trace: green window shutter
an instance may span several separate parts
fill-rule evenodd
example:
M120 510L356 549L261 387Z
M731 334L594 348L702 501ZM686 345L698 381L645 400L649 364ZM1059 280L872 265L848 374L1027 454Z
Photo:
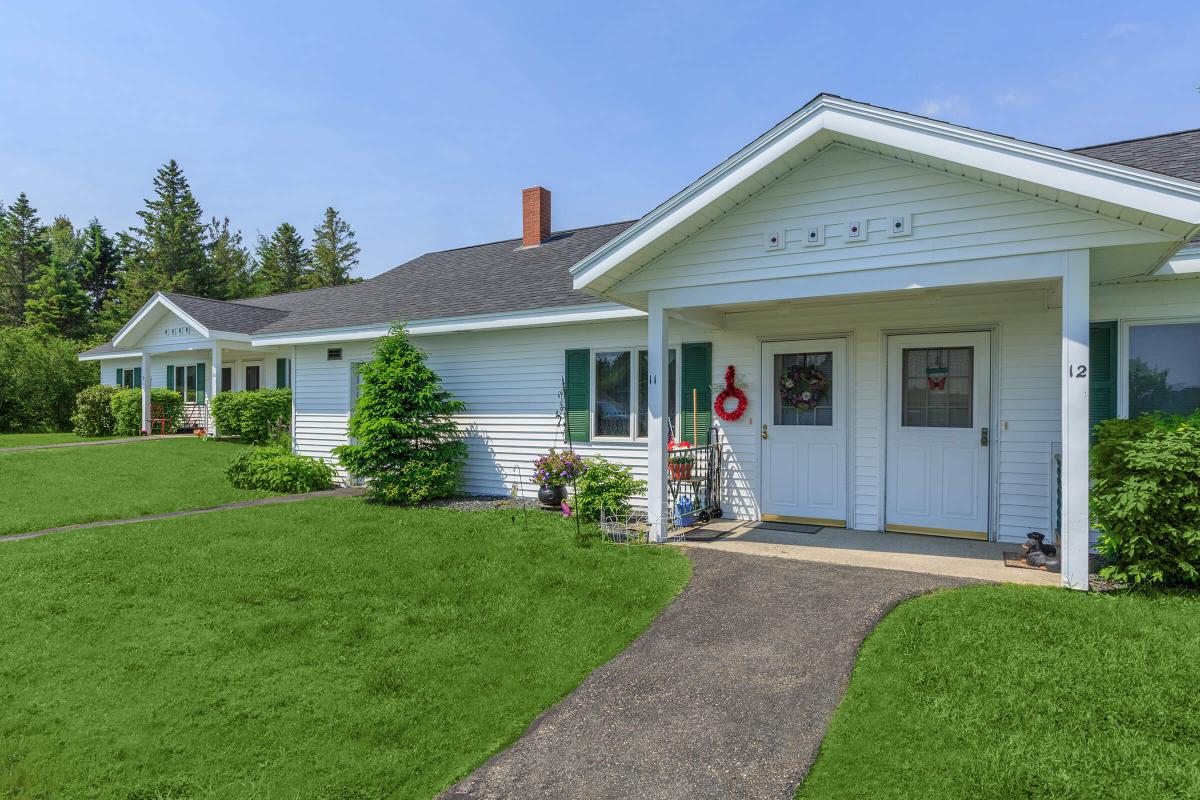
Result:
M590 440L590 384L590 350L586 349L567 350L565 355L566 405L566 423L568 436L571 443L583 443Z
M116 368L115 375L115 385L119 388L123 388L123 375L124 371L123 368Z
M712 423L712 345L708 342L695 342L682 344L681 429L677 434L677 438L692 442L695 446L708 444L709 429ZM695 410L693 414L693 389L696 395ZM695 428L696 433L693 442L693 432Z
M141 368L136 366L133 370L133 382L134 388L142 388L142 383Z
M1093 322L1090 327L1089 358L1089 422L1092 427L1117 415L1117 322Z
M205 379L206 365L202 363L196 364L196 404L203 404L205 401Z
M276 358L276 388L286 388L288 384L287 382L288 372L287 358Z
M167 365L167 377L166 384L168 390L175 390L175 367L172 365Z

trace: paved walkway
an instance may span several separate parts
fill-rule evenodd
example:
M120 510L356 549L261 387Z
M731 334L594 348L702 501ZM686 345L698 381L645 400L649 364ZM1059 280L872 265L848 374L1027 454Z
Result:
M445 798L647 798L767 798L789 800L816 755L828 721L845 690L862 640L886 612L904 599L939 588L971 583L960 579L736 554L688 547L695 568L691 583L638 640L612 661L595 671L566 699L537 719L516 743L441 795Z
M155 435L121 438L99 439L75 442L65 442L35 445L26 445L14 447L0 447L0 453L15 452L34 450L64 448L94 446L131 443L166 439L189 438L193 434L172 434L168 435Z
M344 487L340 488L299 494L275 496L234 502L200 509L193 509L114 520L108 520L74 524L44 529L37 531L0 536L0 542L30 539L54 533L93 528L128 524L181 517L235 509L289 503L324 497L346 497L359 495L364 491L357 487Z

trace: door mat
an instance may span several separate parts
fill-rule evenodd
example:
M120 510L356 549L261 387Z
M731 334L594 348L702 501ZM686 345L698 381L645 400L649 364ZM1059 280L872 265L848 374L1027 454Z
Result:
M809 524L763 521L754 523L747 527L751 530L768 530L809 534L815 534L821 531L823 526Z
M688 542L708 542L715 541L733 532L732 530L718 529L701 526L687 530L683 535L683 539Z
M1060 568L1051 569L1045 566L1035 566L1028 564L1025 560L1025 552L1020 552L1004 551L1003 555L1005 566L1010 567L1057 573L1060 573Z

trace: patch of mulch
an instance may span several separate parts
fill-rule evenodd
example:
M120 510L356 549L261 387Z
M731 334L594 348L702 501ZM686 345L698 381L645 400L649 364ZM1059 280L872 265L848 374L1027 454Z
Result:
M540 505L536 499L528 498L513 498L507 495L464 495L429 501L420 505L427 507L445 508L450 510L470 512L488 511L500 509L526 508L540 509Z

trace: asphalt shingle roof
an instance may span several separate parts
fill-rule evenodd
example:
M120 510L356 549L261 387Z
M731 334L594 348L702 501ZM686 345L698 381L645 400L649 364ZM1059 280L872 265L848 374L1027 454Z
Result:
M219 301L171 293L165 296L200 323L220 331L263 334L380 324L403 321L512 312L601 303L601 299L573 290L569 268L633 224L633 220L553 233L550 239L537 248L522 248L518 239L428 253L361 283L234 301ZM1073 149L1074 153L1200 183L1200 129ZM90 355L118 352L109 342L85 352Z
M600 298L573 290L569 268L634 223L629 221L556 232L538 247L522 248L520 238L426 254L361 283L232 301L220 301L173 293L163 295L202 325L220 331L261 334L348 327L415 320L524 311L604 303ZM84 356L120 352L108 343L84 352Z
M1200 183L1200 129L1191 130L1074 149L1077 154Z

